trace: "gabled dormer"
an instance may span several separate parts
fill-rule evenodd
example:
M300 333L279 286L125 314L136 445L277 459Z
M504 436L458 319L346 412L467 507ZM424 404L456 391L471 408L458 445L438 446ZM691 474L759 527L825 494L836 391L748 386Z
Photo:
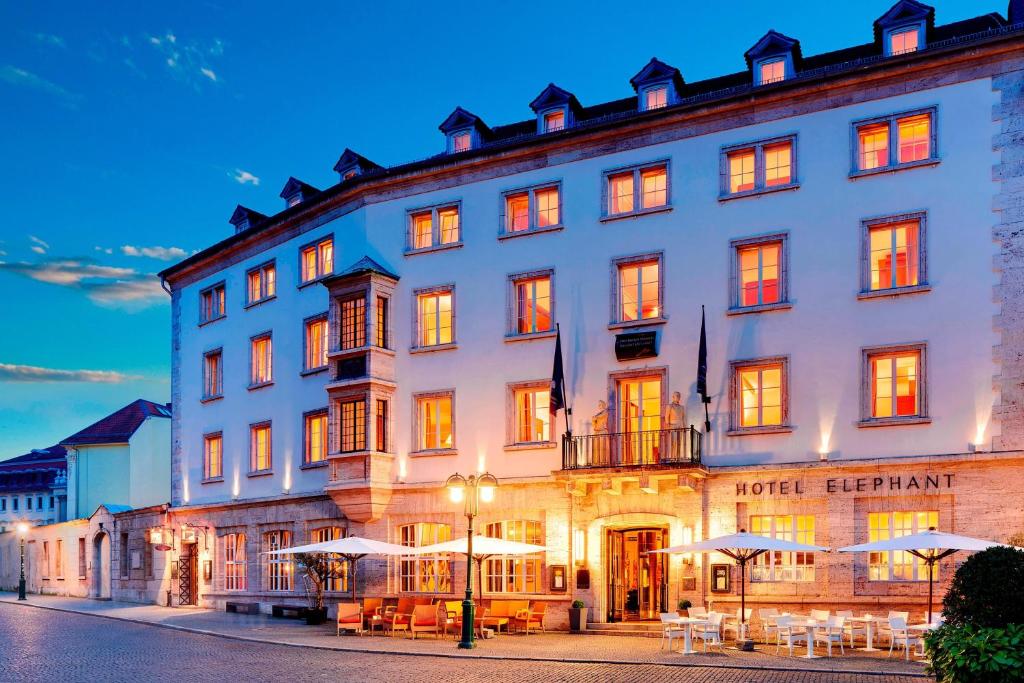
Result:
M648 64L629 81L638 95L638 111L645 111L669 106L679 101L684 83L683 77L678 69L662 62L656 58L652 58Z
M265 215L238 204L229 221L234 226L236 234L241 232L249 228L259 222L267 218Z
M479 117L460 107L456 108L439 127L446 137L446 152L450 154L457 153L479 148L482 143L489 137L491 131Z
M346 148L333 168L339 175L341 181L349 180L370 171L380 169L382 167L348 148Z
M320 190L308 184L293 177L290 177L279 196L284 199L287 207L292 207L306 200L320 192Z
M779 82L795 76L801 59L800 45L798 40L791 38L773 30L769 30L759 41L744 54L748 66L752 74L752 83L756 86Z
M529 105L537 116L537 130L539 134L560 131L572 126L582 108L574 95L552 83L547 86Z
M900 0L874 23L875 41L881 43L882 55L893 56L921 50L926 46L928 35L934 26L934 8L914 0Z

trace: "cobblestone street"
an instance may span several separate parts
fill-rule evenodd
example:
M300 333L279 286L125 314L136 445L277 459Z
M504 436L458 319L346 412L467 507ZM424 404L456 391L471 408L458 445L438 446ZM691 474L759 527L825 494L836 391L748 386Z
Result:
M816 671L771 671L708 666L701 663L566 663L547 661L505 661L475 658L325 650L248 642L92 616L0 603L0 679L3 683L42 682L130 682L164 680L215 681L235 680L268 681L402 681L415 677L435 681L599 681L686 681L722 683L772 681L800 683L871 681L882 683L906 683L923 681L920 677L897 675L875 676ZM581 637L576 639L596 645L603 639ZM644 643L655 649L657 640ZM368 644L371 638L358 639Z

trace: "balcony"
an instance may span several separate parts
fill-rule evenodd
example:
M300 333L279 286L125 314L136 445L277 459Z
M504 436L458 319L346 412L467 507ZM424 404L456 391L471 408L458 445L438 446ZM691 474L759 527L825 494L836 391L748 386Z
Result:
M681 428L574 436L567 434L562 437L562 470L581 470L585 469L658 466L700 466L701 459L702 434L693 426Z

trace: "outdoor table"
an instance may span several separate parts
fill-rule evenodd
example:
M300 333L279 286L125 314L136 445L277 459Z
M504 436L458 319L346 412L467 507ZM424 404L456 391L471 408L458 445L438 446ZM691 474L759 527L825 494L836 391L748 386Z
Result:
M811 659L821 657L814 653L814 641L817 627L828 625L823 622L808 618L800 617L794 617L791 622L791 626L807 628L807 644L808 642L807 654L800 657L804 658Z
M922 640L920 644L920 650L917 654L922 657L925 656L923 637L926 633L936 630L939 626L934 623L922 623L908 626L908 631L915 631L920 633L922 637Z
M705 618L685 617L679 617L671 620L671 623L679 624L684 626L684 647L680 654L687 655L697 653L692 647L692 626L695 624L701 624L703 625L710 624L710 620Z
M866 636L866 646L862 649L869 652L880 651L878 648L873 647L873 625L883 619L881 618L868 615L857 617L847 617L846 621L856 623L861 623L865 624Z
M381 634L384 635L384 625L383 616L379 614L374 614L369 616L368 625L369 636L373 636L375 628L379 627Z

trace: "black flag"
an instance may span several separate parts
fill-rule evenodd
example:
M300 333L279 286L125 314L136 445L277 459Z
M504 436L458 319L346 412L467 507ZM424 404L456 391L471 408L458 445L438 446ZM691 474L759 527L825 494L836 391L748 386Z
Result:
M558 411L565 408L564 376L560 336L560 329L556 326L556 341L550 392L550 411L553 418Z
M705 318L704 307L702 304L702 317L700 333L698 356L696 387L701 399L705 406L705 422L706 432L710 432L711 427L708 412L708 405L710 401L707 388L707 347L705 327Z

